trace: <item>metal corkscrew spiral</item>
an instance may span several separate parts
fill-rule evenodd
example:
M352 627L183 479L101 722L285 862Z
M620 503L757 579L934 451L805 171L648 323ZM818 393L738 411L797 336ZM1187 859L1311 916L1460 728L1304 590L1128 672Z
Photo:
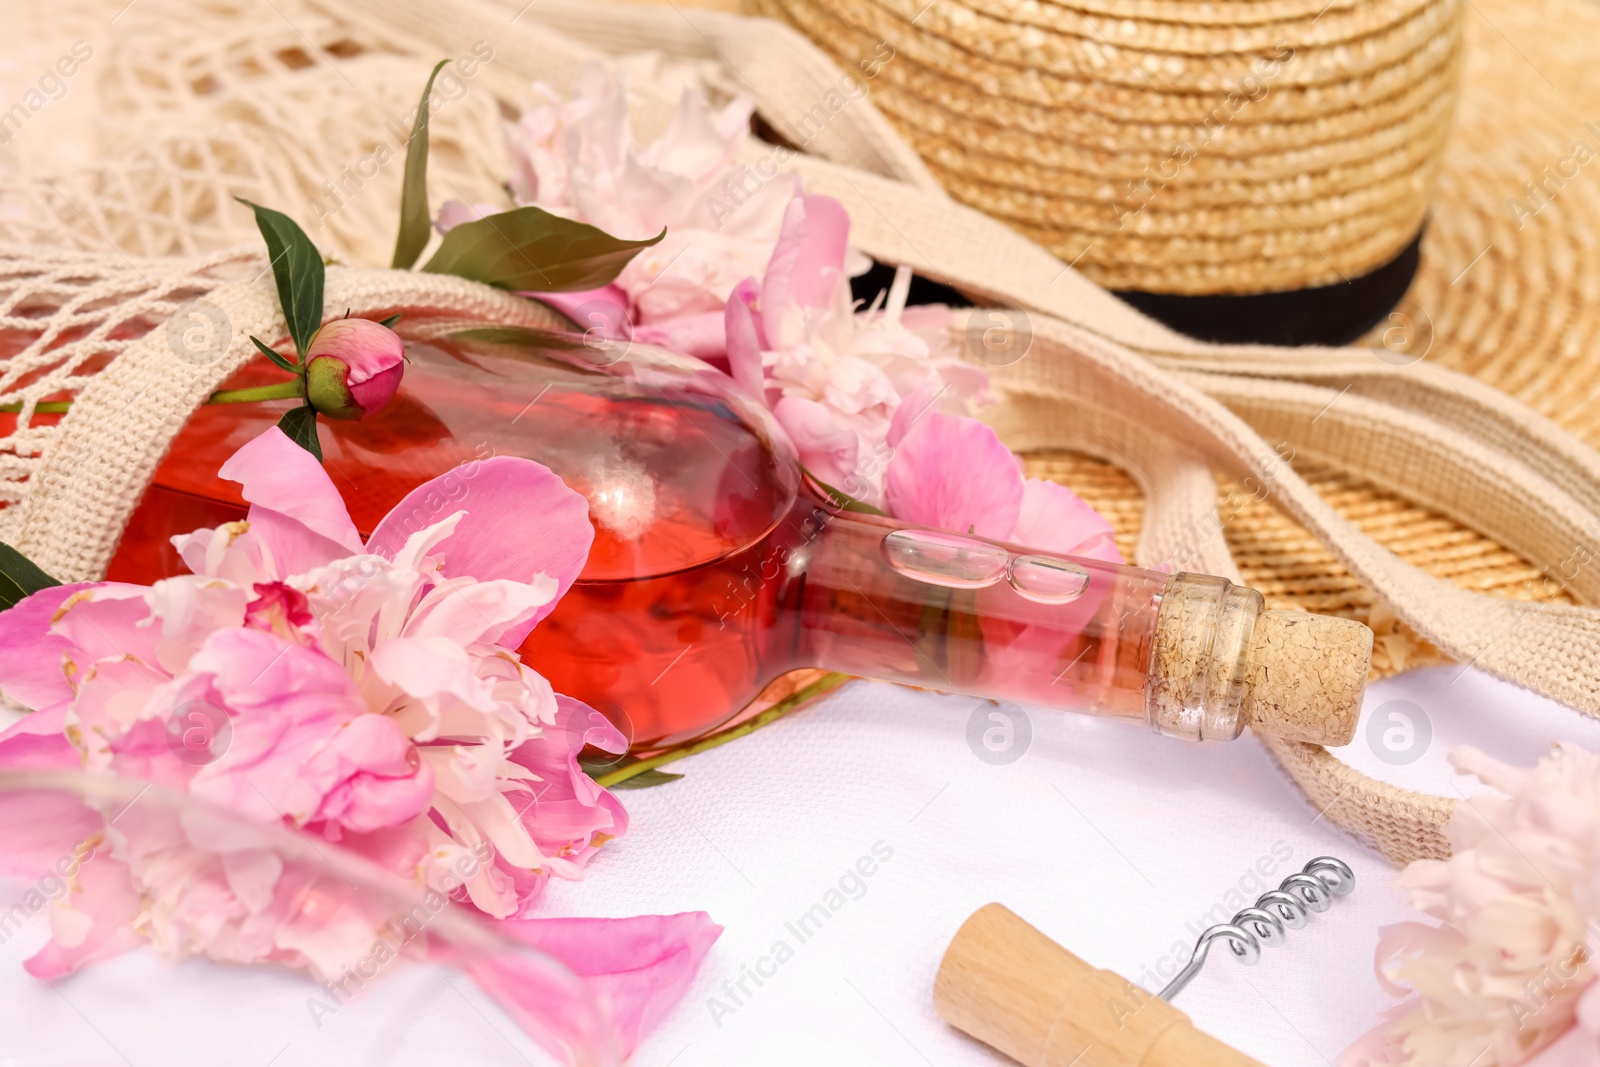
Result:
M1333 898L1346 896L1354 889L1355 877L1351 868L1340 859L1324 856L1311 859L1302 870L1285 878L1277 889L1263 893L1252 905L1235 914L1230 922L1212 926L1202 932L1188 962L1157 995L1163 1000L1170 1001L1189 984L1205 963L1211 944L1220 939L1226 939L1233 956L1245 965L1253 965L1260 959L1262 946L1277 946L1285 943L1287 930L1305 927L1309 912L1322 912L1330 909Z

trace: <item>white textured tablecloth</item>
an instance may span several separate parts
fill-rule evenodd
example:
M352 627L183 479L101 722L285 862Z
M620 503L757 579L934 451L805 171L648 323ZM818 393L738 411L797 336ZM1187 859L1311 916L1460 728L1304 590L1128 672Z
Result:
M931 1005L931 982L945 945L968 913L998 900L1087 960L1154 987L1179 964L1200 928L1322 853L1342 857L1357 871L1358 889L1248 969L1218 954L1177 1002L1198 1025L1273 1067L1325 1066L1391 1002L1372 981L1372 954L1380 925L1415 916L1393 884L1394 869L1320 819L1253 740L1197 746L1086 717L1028 711L1026 753L1007 765L980 760L967 739L976 701L858 682L798 716L674 767L688 777L669 786L623 793L634 821L628 836L603 850L583 883L554 883L545 901L548 914L618 915L704 909L727 928L682 1005L635 1057L641 1067L916 1065L959 1067L1007 1061L940 1022ZM317 1029L304 1006L310 984L292 976L194 963L170 970L140 952L49 989L19 970L25 938L0 946L0 1066L122 1064L521 1063L510 1027L461 977L407 973ZM1526 764L1558 737L1600 748L1600 724L1474 671L1451 667L1413 673L1372 687L1349 761L1392 782L1448 794L1478 786L1449 772L1444 754L1459 741ZM140 1016L149 1001L184 1004L189 1033L152 1033ZM1420 757L1402 766L1382 760L1367 739L1403 748L1408 728ZM172 1057L214 1032L216 1058ZM820 903L829 916L800 929L799 920Z

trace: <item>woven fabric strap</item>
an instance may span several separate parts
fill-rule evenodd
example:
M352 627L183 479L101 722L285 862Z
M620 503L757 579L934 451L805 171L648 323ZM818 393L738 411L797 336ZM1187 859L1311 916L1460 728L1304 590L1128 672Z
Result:
M1364 349L1272 349L1205 346L1173 334L1108 295L1038 245L947 196L869 100L860 98L837 110L791 163L812 191L840 198L853 216L852 242L878 260L909 266L1022 315L1031 344L1022 360L989 369L1000 400L985 415L1017 450L1068 448L1099 456L1129 471L1150 502L1136 561L1237 577L1216 510L1215 470L1246 480L1328 546L1353 575L1387 600L1399 618L1455 658L1591 713L1600 715L1600 611L1584 606L1527 604L1468 592L1406 564L1339 515L1280 458L1286 452L1334 465L1436 510L1522 554L1581 603L1595 603L1600 583L1590 563L1600 531L1600 456L1548 421L1479 382L1429 365L1389 366ZM792 129L846 82L835 64L787 26L715 13L544 0L524 13L484 0L314 0L311 6L363 33L369 47L424 58L464 54L492 28L498 55L483 80L504 96L533 78L568 86L584 58L649 49L735 71L773 129ZM101 575L120 531L175 431L209 390L252 356L246 335L283 336L269 278L239 277L208 292L230 323L225 356L197 367L175 358L167 332L157 329L122 349L109 368L90 379L58 431L40 439L43 451L18 508L0 512L19 547L65 579ZM1399 861L1448 854L1440 829L1452 810L1449 800L1407 792L1362 776L1320 747L1262 739L1325 817ZM541 315L527 303L453 278L331 267L327 304L367 315L407 309L406 324L455 314L491 314L512 322ZM665 126L676 91L636 82L635 125L643 139ZM8 262L15 277L33 277L40 256L15 251ZM769 157L772 147L751 141L748 159Z

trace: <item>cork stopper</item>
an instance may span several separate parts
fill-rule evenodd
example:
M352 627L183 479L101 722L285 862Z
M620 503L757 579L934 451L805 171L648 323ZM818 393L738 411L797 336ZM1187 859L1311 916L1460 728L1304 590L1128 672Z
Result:
M1163 592L1151 644L1146 681L1146 713L1152 727L1163 734L1194 740L1225 740L1237 737L1248 724L1259 733L1330 746L1346 745L1353 738L1369 668L1373 635L1367 627L1351 620L1294 611L1266 610L1261 593L1214 576L1178 574Z
M1249 667L1243 715L1254 730L1286 739L1337 747L1348 744L1354 736L1370 665L1373 635L1368 627L1354 620L1295 611L1264 610L1255 621L1252 639L1254 650Z

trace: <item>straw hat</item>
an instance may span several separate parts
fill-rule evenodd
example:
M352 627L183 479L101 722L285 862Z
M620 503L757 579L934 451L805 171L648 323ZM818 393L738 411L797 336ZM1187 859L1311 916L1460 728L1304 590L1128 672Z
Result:
M747 8L791 22L847 68L885 42L894 50L871 83L872 96L952 195L999 218L1153 316L1205 340L1346 343L1376 325L1370 342L1396 348L1390 360L1431 357L1485 377L1551 415L1569 414L1587 429L1599 350L1591 305L1600 281L1600 206L1579 186L1600 182L1600 94L1587 53L1600 37L1600 7L1587 0L1474 0L812 0L749 0Z

